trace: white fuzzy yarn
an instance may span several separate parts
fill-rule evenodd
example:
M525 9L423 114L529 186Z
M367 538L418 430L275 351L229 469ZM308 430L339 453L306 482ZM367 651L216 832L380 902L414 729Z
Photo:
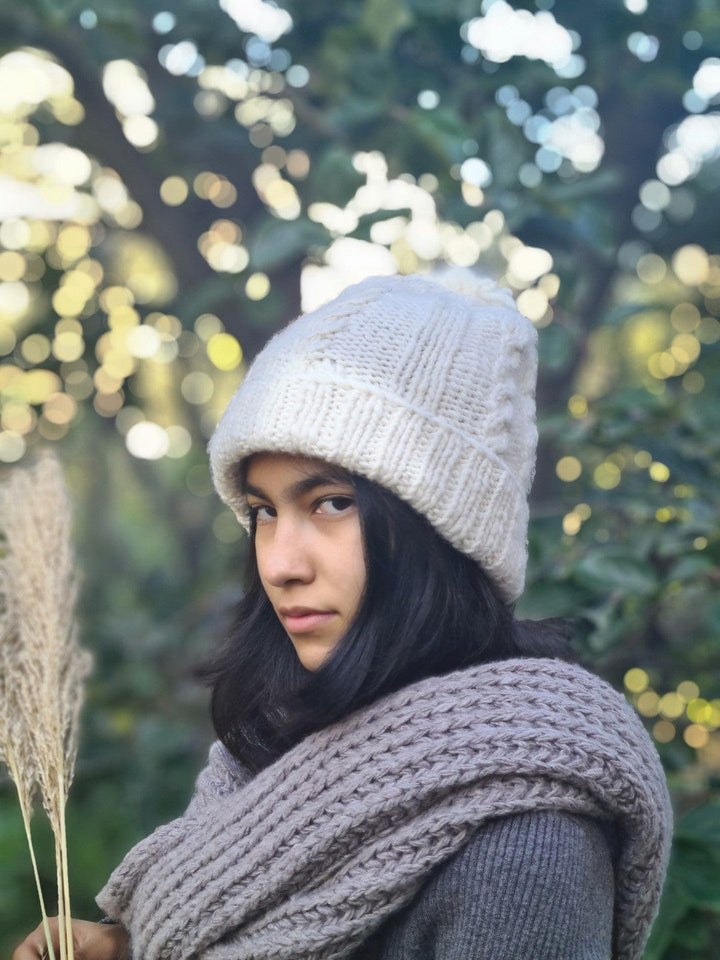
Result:
M237 462L257 452L282 452L320 458L362 475L390 489L426 517L445 539L480 563L509 602L522 593L527 557L527 498L534 471L536 440L534 391L537 365L535 328L515 307L510 293L488 280L451 270L431 281L420 277L374 277L348 288L333 301L297 319L273 338L259 354L223 416L209 445L213 478L218 492L247 527L246 505L235 481Z

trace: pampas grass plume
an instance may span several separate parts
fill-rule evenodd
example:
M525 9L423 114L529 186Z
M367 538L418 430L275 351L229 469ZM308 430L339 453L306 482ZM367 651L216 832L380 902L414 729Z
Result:
M5 761L16 786L33 864L50 956L53 957L30 831L30 819L34 797L39 796L55 835L61 960L73 959L65 818L65 805L74 773L78 727L84 683L91 666L90 655L79 646L74 610L78 588L78 576L74 561L71 534L71 510L60 465L54 456L45 452L30 469L15 468L0 488L0 532L4 539L4 554L0 559L0 759Z

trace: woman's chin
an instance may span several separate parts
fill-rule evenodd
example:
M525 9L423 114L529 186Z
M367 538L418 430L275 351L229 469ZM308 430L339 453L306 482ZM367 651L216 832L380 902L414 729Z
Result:
M337 641L333 640L306 637L298 638L290 637L299 660L303 667L309 671L313 672L320 668L334 650Z

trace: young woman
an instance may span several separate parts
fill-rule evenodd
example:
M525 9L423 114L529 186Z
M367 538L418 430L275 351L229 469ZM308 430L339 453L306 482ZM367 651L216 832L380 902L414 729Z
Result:
M218 737L185 815L151 834L127 855L97 899L111 922L74 924L83 960L212 960L329 958L431 960L638 960L656 911L670 847L671 811L660 762L639 720L619 693L572 661L558 637L513 619L512 604L522 591L526 565L527 497L534 469L536 334L505 291L479 279L452 290L426 279L371 278L287 327L260 353L217 428L209 449L216 488L251 534L249 578L229 642L212 669L213 717ZM37 960L45 948L38 930L19 947L14 960Z

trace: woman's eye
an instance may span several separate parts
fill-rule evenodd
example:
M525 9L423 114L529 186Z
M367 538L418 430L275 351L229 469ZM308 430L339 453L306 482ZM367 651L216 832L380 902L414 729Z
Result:
M340 515L353 507L355 502L353 498L348 496L336 496L323 499L318 505L318 511L328 516L336 516Z
M275 514L274 509L265 505L250 505L249 508L250 513L255 522L263 522L274 518Z

